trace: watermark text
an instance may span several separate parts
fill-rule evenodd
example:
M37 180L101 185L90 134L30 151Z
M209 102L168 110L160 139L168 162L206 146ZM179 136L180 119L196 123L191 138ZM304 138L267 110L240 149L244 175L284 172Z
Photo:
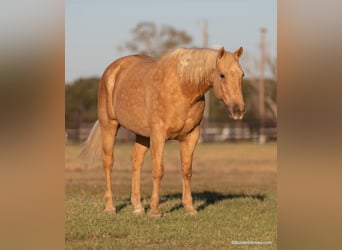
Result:
M231 243L233 245L270 245L273 243L270 241L240 241L232 240Z

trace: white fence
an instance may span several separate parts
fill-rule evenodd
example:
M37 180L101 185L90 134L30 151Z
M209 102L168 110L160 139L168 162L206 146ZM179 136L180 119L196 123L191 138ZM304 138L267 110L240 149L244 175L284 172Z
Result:
M232 141L249 140L256 141L260 140L261 135L266 140L277 140L277 128L274 122L266 124L266 126L260 129L257 122L241 122L237 123L233 122L227 123L215 122L210 126L206 128L202 127L200 142L211 142ZM78 129L66 129L66 141L85 141L90 132L93 124L84 124ZM135 140L135 135L131 132L126 129L121 127L118 132L116 141L121 142L126 142Z

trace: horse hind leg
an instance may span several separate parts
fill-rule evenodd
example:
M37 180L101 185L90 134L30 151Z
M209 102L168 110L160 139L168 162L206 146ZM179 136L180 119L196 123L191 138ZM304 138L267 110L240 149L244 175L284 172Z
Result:
M110 213L116 213L115 208L113 204L111 185L111 174L113 166L114 160L113 150L115 141L115 137L120 124L112 120L105 124L101 124L102 144L102 154L103 164L105 175L105 194L104 196L106 205L104 211Z
M132 161L132 187L131 200L134 207L134 209L133 213L137 215L142 214L145 212L143 207L141 203L140 182L141 176L141 170L142 168L145 155L149 148L149 138L144 137L137 135L136 137L136 141L134 145L134 148L131 159Z

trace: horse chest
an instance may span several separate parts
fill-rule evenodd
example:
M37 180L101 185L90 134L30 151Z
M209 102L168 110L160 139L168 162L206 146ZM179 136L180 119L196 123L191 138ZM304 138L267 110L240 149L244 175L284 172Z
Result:
M174 129L169 129L168 133L168 137L174 139L180 139L184 137L192 131L195 127L199 125L202 119L205 105L204 100L203 101L199 101L192 105L186 113L182 115L180 113L177 117L178 121L178 126L173 128Z

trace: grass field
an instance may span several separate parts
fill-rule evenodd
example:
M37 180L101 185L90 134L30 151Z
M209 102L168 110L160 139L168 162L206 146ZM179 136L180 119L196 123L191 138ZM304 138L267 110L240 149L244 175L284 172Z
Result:
M277 159L277 143L269 143L262 145L251 143L221 143L199 144L194 155L192 185L194 205L198 212L197 216L190 216L184 213L181 203L181 194L182 186L180 167L179 147L178 143L171 142L166 145L164 159L165 173L161 186L161 201L160 208L163 215L160 219L148 217L149 201L152 189L151 160L148 153L142 172L142 201L147 214L139 216L132 215L133 208L130 202L130 193L131 177L130 156L133 144L117 144L115 150L115 162L112 175L114 202L118 212L114 215L104 214L104 176L100 161L91 167L75 158L80 150L80 145L67 145L65 152L65 177L66 185L65 202L66 206L65 237L67 249L252 249L277 249L277 223L276 219L277 197L276 191Z

